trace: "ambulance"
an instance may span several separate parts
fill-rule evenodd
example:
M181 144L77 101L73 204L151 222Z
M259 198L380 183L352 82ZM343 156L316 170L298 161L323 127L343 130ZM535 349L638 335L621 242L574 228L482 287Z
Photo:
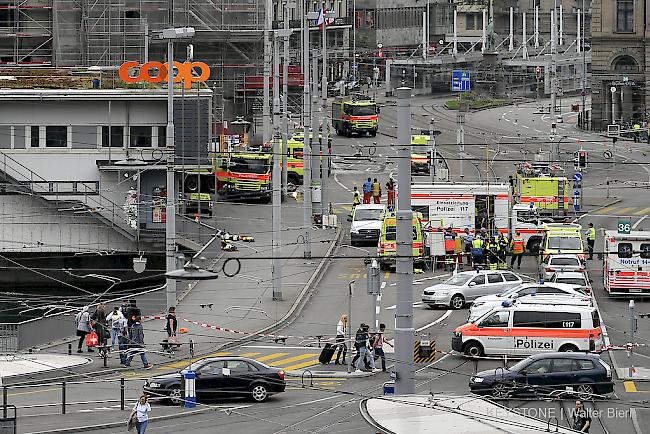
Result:
M628 234L620 234L615 231L609 231L604 232L604 266L604 288L610 296L650 296L650 231L632 231Z
M501 307L495 308L472 323L465 324L455 329L452 339L452 349L471 357L481 357L485 355L510 355L523 357L544 352L555 352L600 351L603 346L602 334L598 312L596 308L589 306L558 304L549 303L543 304L513 303L505 300Z
M379 238L377 254L381 270L386 270L395 265L395 261L397 248L396 217L396 213L393 211L384 213ZM413 231L412 248L412 254L415 263L422 264L424 260L424 248L422 226L422 217L420 213L414 212L412 222Z
M543 226L544 234L541 242L539 259L541 263L548 263L548 259L550 255L559 254L572 254L577 256L583 263L586 259L582 237L582 225L573 223L569 224L561 223L548 223Z

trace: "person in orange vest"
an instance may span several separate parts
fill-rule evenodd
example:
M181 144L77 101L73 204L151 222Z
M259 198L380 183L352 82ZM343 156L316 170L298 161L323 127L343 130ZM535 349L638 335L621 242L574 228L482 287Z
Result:
M375 204L379 204L380 203L381 195L381 185L378 181L377 178L373 178L375 179L371 185L371 193Z
M446 255L445 268L450 267L452 271L455 267L451 265L455 254L455 244L456 234L453 232L451 227L448 227L444 233L444 243L445 251Z
M387 207L390 209L394 208L395 204L395 186L394 182L392 178L389 178L389 180L386 184L387 192L388 196L387 203Z
M524 240L520 233L516 232L511 241L510 247L512 256L511 255L510 267L513 268L516 259L517 262L517 268L520 269L521 267L521 261L525 251Z

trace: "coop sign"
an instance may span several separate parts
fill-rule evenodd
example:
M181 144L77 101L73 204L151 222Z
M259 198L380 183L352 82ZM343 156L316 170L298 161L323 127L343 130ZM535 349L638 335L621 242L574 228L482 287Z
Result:
M168 63L164 63L153 61L142 64L134 61L130 61L122 64L119 69L119 76L122 81L126 83L136 83L141 82L154 83L165 82L168 78ZM184 62L182 63L174 61L173 63L174 67L177 71L173 79L174 83L182 82L185 89L190 89L193 83L204 82L210 77L210 68L205 62ZM197 75L193 75L193 70L200 73Z

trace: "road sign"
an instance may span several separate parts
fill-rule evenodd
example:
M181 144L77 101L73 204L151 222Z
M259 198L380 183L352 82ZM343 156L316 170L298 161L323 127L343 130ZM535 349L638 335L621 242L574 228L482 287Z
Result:
M470 91L471 87L470 80L470 70L452 70L452 86L451 90L457 92L465 92Z
M584 176L580 173L576 173L573 175L573 179L575 182L579 182L582 181L583 177Z
M582 194L581 193L579 189L576 189L573 194L574 194L574 196L578 197Z
M628 219L618 219L617 228L618 235L619 234L625 234L629 235L630 234L631 226L631 221Z
M611 86L613 87L610 87L610 92L615 93L617 89L615 86Z

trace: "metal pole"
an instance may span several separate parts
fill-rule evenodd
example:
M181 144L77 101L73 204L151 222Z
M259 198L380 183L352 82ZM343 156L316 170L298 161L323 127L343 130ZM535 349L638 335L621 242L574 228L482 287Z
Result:
M108 105L108 144L109 148L108 153L109 165L111 164L112 160L112 104L110 99L109 98Z
M311 141L311 152L312 184L320 189L320 205L322 208L322 192L320 174L320 163L319 152L314 151L314 143L320 138L319 123L319 113L317 108L318 88L318 83L317 79L318 75L318 59L315 54L312 58L312 85L311 98L310 102L312 107L311 112L311 126L312 131L309 138Z
M288 160L289 156L288 143L289 134L288 121L288 68L290 63L289 50L289 38L288 34L289 28L289 20L288 1L284 0L284 5L283 28L285 32L283 39L283 64L282 103L282 191L281 193L283 200L287 193L288 177Z
M535 6L534 19L534 25L535 29L534 34L534 47L537 48L539 47L539 6Z
M429 137L429 142L431 159L430 170L430 180L431 184L435 184L436 178L436 166L437 160L436 149L436 145L434 133L434 118L430 118Z
M425 61L427 57L427 56L426 29L427 13L425 10L423 13L422 34L422 57ZM427 10L428 8L428 2L427 4Z
M8 392L8 388L7 386L3 386L3 418L6 419L7 417L7 410Z
M273 122L274 134L272 142L273 148L272 203L272 284L273 300L282 300L282 260L280 259L282 247L281 230L281 220L282 216L281 203L282 199L281 190L282 179L281 160L281 141L279 118L280 114L279 83L279 39L276 34L273 43L273 51L274 59L273 66L274 70L273 75Z
M559 6L559 44L560 46L564 45L563 30L563 7L561 3Z
M582 117L583 129L588 127L585 122L586 120L586 98L587 76L587 72L586 55L585 50L583 45L580 48L582 52L582 87L581 91L582 101ZM586 1L582 0L582 6L581 13L582 11L581 30L579 29L577 30L582 32L581 39L581 44L585 44L585 2Z
M120 407L121 411L125 411L125 380L124 378L120 378Z
M378 297L380 294L381 279L380 270L377 260L374 259L368 263L367 272L368 293L373 297L372 310L371 314L373 331L378 331L379 327L378 314L379 316L378 303Z
M356 54L356 0L353 0L352 20L353 22L352 30L353 34L353 64L352 62L353 68L353 74L355 81L358 81L357 73Z
M633 379L634 373L634 364L633 360L634 344L634 334L636 330L635 308L635 304L634 300L629 300L630 322L630 348L628 353L629 361L629 369L628 376Z
M61 394L62 399L61 402L61 406L62 414L66 414L66 383L65 381L61 383L62 388L61 389Z
M171 38L168 41L168 52L167 56L168 64L168 72L167 76L168 82L166 141L167 162L166 175L166 186L167 190L166 201L166 271L169 272L176 270L176 264L175 253L176 249L175 204L175 174L174 170L175 158L175 147L173 109L173 42ZM176 281L171 278L166 278L166 302L167 310L171 307L175 307L176 303ZM109 130L109 137L111 133Z
M412 235L411 186L410 141L411 130L410 126L411 112L410 104L411 92L409 88L403 87L396 89L398 112L397 122L398 130L397 138L398 152L398 182L399 194L397 198L396 228L397 246L396 258L397 290L397 301L395 323L395 357L398 362L395 366L396 377L395 392L398 395L415 393L415 376L413 354L413 268Z
M509 49L507 50L512 51L514 48L514 39L513 41L514 35L513 36L514 26L514 12L513 7L510 7L509 26ZM525 40L524 42L521 43L525 43Z
M454 56L458 53L457 46L458 39L457 36L457 9L454 9L453 14L453 48L452 50Z
M486 36L486 10L482 10L482 29L481 48L481 52L485 52Z
M322 1L323 24L321 36L322 40L322 67L321 90L321 109L322 129L321 134L322 138L319 137L321 160L320 158L321 198L321 216L329 215L328 197L327 190L327 165L323 171L323 164L327 164L327 158L324 154L323 149L323 142L326 138L326 124L329 131L329 125L327 113L327 85L328 81L327 66L327 36L326 29L329 12L325 14L325 0Z
M557 0L555 0L555 6L551 13L551 64L550 72L551 98L551 106L550 110L551 122L551 134L552 140L554 139L556 128L556 92L557 88L556 77L556 31L557 31L555 19L555 14L557 7ZM550 159L552 163L556 160L554 144L551 141L550 148Z
M353 347L352 336L352 299L354 295L354 291L355 281L353 280L349 282L348 310L348 318L347 333L348 357L347 373L352 372L352 358L353 360L352 351Z
M264 36L264 55L263 78L263 143L267 143L271 137L270 88L271 66L272 61L271 44L271 38L273 10L273 4L272 0L265 0L265 13Z
M305 0L301 0L302 12L302 33L303 41L302 45L303 51L302 67L303 77L303 103L302 118L304 135L303 144L303 163L304 167L303 186L304 193L303 212L304 242L303 257L307 259L311 259L311 227L312 203L311 186L312 182L311 171L311 143L309 129L309 114L311 110L309 78L310 73L309 68L309 29L307 19L307 8Z

